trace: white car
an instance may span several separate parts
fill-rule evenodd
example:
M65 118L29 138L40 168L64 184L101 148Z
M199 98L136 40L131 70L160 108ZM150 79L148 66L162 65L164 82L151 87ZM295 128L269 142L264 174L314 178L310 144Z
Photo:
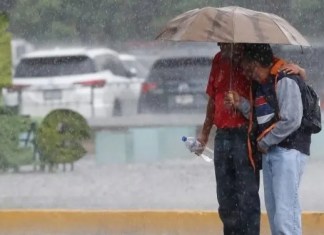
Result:
M34 50L34 46L30 43L23 39L17 38L11 40L11 46L12 64L14 68L15 68L19 62L20 58L25 54Z
M51 111L60 108L70 109L79 113L86 118L99 117L108 117L114 115L136 114L138 99L143 79L133 76L132 72L126 69L120 60L117 52L106 48L87 49L83 48L78 48L74 49L59 49L36 51L25 55L20 61L16 68L12 86L3 90L3 97L6 106L18 106L21 114L34 116L43 117Z
M135 55L127 54L119 54L119 58L128 69L137 76L142 78L146 78L147 74L148 76L149 69L145 67L145 66L141 64Z

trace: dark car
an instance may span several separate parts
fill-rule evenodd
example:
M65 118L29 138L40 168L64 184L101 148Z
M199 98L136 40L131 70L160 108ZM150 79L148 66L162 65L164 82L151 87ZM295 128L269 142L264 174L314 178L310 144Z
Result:
M321 42L314 42L311 47L302 48L294 46L278 46L274 48L275 55L284 59L291 62L296 63L305 69L307 78L306 82L313 87L315 91L316 91L320 98L321 102L320 102L322 110L324 110L324 72L323 68L324 64L324 44Z
M276 56L283 58L288 61L298 64L306 70L307 78L307 82L314 87L315 90L319 93L323 93L324 87L324 72L323 68L324 64L324 44L315 44L308 48L302 48L294 46L279 46L273 50Z
M139 100L138 110L140 113L201 113L205 111L207 103L207 96L205 92L211 67L213 57L209 56L184 56L180 57L171 57L158 59L152 66L147 78L146 82L143 83Z

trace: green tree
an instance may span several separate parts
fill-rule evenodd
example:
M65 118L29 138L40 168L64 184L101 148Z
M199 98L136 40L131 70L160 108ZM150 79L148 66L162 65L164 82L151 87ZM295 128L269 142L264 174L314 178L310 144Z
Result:
M285 1L275 0L186 0L179 1L175 0L94 0L90 1L86 0L16 0L16 6L10 10L11 22L10 30L16 35L32 41L45 42L86 43L87 45L104 43L109 46L109 42L135 40L151 40L168 20L181 13L194 8L209 6L220 7L220 6L237 5L257 10L261 10L271 12L279 15L294 23L297 28L302 28L302 32L322 34L323 21L320 14L323 10L324 3L320 0L301 0L295 1L289 0ZM313 23L306 26L305 22Z
M9 20L6 13L0 12L0 89L11 84L11 47L10 43L11 39L11 35L7 32L7 29L9 24Z
M70 163L73 165L74 161L78 160L85 155L86 151L82 145L83 141L90 137L90 129L85 119L79 114L70 110L62 109L58 109L51 112L46 116L40 125L36 133L36 144L40 157L41 168L44 169L45 164L49 164L51 168L56 164L64 163Z
M15 6L16 0L1 0L0 3L0 12L6 12L13 8L14 4Z
M75 28L73 22L69 21L69 17L65 14L63 6L63 1L59 0L51 1L53 0L28 0L24 1L17 1L16 7L10 12L11 25L10 29L16 36L20 37L25 38L31 41L50 41L59 40L63 38L66 41L73 41L76 37Z
M20 166L24 165L28 165L33 163L33 147L30 143L24 144L20 139L21 134L27 132L31 124L31 120L25 118L21 116L16 115L10 111L2 108L0 110L0 150L1 148L0 157L0 169L5 171L12 167L16 171L18 171Z

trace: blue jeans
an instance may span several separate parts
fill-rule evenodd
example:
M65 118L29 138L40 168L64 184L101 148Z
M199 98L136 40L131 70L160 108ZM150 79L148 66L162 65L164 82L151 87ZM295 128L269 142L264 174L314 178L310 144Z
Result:
M299 196L298 191L305 164L308 156L294 149L287 149L277 146L269 149L268 153L263 155L263 173L264 185L265 203L272 235L302 235L301 222L301 211L299 201Z

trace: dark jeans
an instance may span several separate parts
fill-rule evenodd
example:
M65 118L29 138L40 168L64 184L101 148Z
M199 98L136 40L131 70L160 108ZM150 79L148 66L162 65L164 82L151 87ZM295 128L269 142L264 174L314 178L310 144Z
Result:
M217 195L219 206L219 214L224 226L224 235L260 235L260 201L258 192L259 188L259 171L255 172L254 171L248 159L247 140L247 128L234 128L232 129L220 129L216 130L215 143L214 159L217 188Z

